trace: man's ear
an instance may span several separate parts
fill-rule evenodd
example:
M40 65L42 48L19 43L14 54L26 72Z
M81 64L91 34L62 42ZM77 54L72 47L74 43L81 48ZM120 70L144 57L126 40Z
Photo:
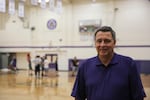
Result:
M116 44L116 40L114 40L114 44Z

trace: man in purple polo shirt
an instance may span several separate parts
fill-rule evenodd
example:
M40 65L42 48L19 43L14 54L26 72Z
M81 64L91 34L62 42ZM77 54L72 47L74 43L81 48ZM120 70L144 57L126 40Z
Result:
M146 97L146 95L144 91L140 76L140 74L138 71L137 66L135 62L132 58L117 54L114 52L114 48L116 43L116 38L115 33L111 27L107 26L103 26L95 32L95 45L98 55L92 58L90 58L86 60L79 65L79 68L77 76L71 95L72 96L77 100L144 100L144 97Z

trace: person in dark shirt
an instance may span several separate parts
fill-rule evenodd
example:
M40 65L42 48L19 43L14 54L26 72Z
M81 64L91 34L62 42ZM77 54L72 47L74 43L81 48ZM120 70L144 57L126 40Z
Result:
M41 69L41 75L42 77L45 76L45 72L44 63L45 56L44 56L42 57L41 58L41 65L40 63Z
M17 56L13 55L10 62L9 66L9 70L10 69L15 72L17 71L17 65L16 67L17 62L16 57Z
M140 74L137 68L137 65L134 60L130 57L120 55L114 52L114 48L116 43L116 36L114 31L111 27L107 26L103 26L95 32L94 38L95 42L95 46L97 51L97 56L88 59L82 62L79 66L79 68L77 76L74 85L71 95L72 96L77 100L144 100L144 97L146 97L143 86L141 81Z
M58 66L58 57L56 55L55 64L56 72L56 76L58 76L58 69L59 71Z
M76 76L75 75L78 69L79 62L76 56L75 56L73 60L72 61L72 76Z

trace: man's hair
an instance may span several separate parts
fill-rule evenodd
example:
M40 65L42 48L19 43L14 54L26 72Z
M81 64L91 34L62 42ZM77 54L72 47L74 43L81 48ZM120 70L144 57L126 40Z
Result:
M104 32L111 32L112 37L116 42L116 33L115 32L111 27L107 26L103 26L100 28L95 32L94 39L96 38L96 35L99 31Z

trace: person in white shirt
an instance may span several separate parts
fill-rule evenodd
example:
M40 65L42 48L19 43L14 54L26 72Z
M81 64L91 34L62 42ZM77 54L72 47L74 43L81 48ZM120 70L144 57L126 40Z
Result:
M47 56L45 56L44 63L45 75L46 77L48 75L49 63L49 59L48 61Z
M39 55L37 55L33 61L33 62L35 65L35 77L40 77L40 69L41 63L41 59Z

